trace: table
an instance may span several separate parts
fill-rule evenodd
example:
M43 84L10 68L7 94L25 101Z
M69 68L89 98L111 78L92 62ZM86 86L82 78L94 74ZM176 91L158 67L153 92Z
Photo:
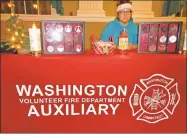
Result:
M129 51L127 55L101 56L97 56L92 53L92 51L87 51L86 54L76 55L44 55L40 57L35 57L28 55L1 54L1 97L2 103L1 102L2 119L1 117L2 132L186 132L186 55L168 54L138 54L133 51ZM89 114L91 115L67 116L42 116L38 117L34 116L30 117L27 116L30 104L21 104L19 101L19 97L15 85L22 85L20 84L29 85L41 85L43 86L49 84L53 85L60 84L72 84L83 85L90 84L94 85L98 84L113 85L128 85L127 95L124 101L116 111L116 115L97 115ZM149 123L140 120L136 120L136 116L132 116L132 111L128 100L134 88L135 83L141 86L140 79L146 79L154 74L161 74L167 77L172 78L178 83L178 88L180 95L180 100L173 114L167 120L163 120L157 123ZM26 96L22 97L26 99Z

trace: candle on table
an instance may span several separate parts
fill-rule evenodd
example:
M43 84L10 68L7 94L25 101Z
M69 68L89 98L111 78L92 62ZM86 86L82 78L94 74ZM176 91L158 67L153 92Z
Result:
M35 26L34 22L32 28L29 28L29 32L30 44L30 50L33 51L41 51L41 44L40 33L40 29L36 28L36 24Z
M123 32L122 30L120 37L119 35L119 49L123 50L127 50L128 48L128 35L125 28L124 28Z
M183 48L183 54L186 54L187 52L187 46L186 41L187 35L186 37L187 31L186 29L185 31L184 43Z

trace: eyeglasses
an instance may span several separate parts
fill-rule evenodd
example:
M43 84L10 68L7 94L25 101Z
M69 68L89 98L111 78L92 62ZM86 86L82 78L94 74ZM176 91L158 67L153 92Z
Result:
M125 15L131 15L131 11L121 11L118 13L120 16Z

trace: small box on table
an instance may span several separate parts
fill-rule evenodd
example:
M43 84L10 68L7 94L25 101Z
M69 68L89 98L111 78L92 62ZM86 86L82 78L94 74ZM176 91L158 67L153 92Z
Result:
M116 47L113 42L109 42L108 40L108 42L100 41L95 41L97 42L93 42L93 48L95 52L95 54L100 55L113 55L114 53L114 51Z

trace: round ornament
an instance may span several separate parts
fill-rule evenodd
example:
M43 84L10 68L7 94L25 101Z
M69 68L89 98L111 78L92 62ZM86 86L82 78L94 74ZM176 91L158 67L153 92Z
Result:
M174 35L173 34L170 38L169 36L169 40L171 43L175 43L177 39L178 38Z
M72 27L69 25L68 24L65 28L65 31L69 33L70 32L72 31Z
M162 27L161 30L162 33L166 33L167 32L167 28L166 27Z
M154 45L150 45L149 47L149 51L152 52L156 51L156 46Z
M172 28L171 28L170 32L174 34L175 33L177 33L177 27L176 26Z
M77 45L76 48L76 52L80 52L81 50L81 49L80 45Z
M150 30L151 33L155 33L156 31L156 29L153 25Z
M64 47L61 45L60 44L57 48L58 53L59 52L63 52L64 51Z
M82 30L81 26L76 26L75 28L75 32L79 33L83 31Z
M165 43L167 39L166 36L162 35L164 36L161 36L159 40L160 40L161 43Z
M47 49L48 52L53 52L54 51L54 47L52 46L48 46Z

